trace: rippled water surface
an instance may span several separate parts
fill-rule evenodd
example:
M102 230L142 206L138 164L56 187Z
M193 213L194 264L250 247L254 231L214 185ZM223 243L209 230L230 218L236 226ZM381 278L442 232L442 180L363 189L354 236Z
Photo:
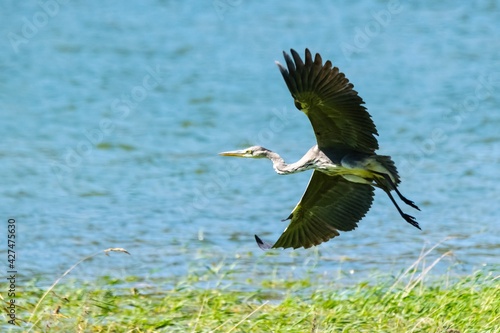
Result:
M429 263L448 251L452 252L435 267L436 274L451 268L465 274L484 265L497 267L499 259L500 66L500 9L494 1L478 1L465 6L449 0L426 6L399 1L357 2L302 1L274 3L223 0L201 2L151 1L114 3L91 1L2 3L0 63L0 153L2 238L9 217L17 219L17 267L22 277L40 276L49 283L82 257L110 247L125 247L132 256L97 257L79 267L74 276L86 278L101 275L169 276L220 265L245 277L262 276L277 271L288 276L308 271L334 277L347 274L363 280L373 273L401 272L417 259L422 249L442 242L429 257ZM353 82L378 127L381 153L392 155L402 175L401 191L423 209L419 213L406 208L423 226L420 232L402 220L384 193L378 190L372 209L357 229L311 250L279 251L267 255L255 246L253 234L275 241L286 225L279 221L288 215L304 192L310 173L278 177L268 161L219 158L217 152L258 144L274 150L293 162L315 143L307 118L297 110L273 61L282 59L281 51L295 48L302 53L305 46L334 62Z

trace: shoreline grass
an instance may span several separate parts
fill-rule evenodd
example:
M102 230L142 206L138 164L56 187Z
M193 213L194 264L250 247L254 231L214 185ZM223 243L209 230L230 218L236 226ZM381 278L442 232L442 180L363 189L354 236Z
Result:
M241 290L242 281L237 281L229 274L221 272L215 285L208 282L206 288L200 288L200 283L214 277L211 268L203 275L193 273L175 281L163 278L146 280L142 277L132 276L122 278L104 277L91 282L84 282L77 280L63 280L76 266L99 253L82 259L69 269L48 288L40 288L35 280L23 285L17 312L18 326L8 325L5 307L2 315L4 320L0 328L5 332L256 332L363 332L498 333L500 318L500 280L497 272L484 269L467 276L453 276L448 275L426 279L437 260L425 267L423 259L432 249L421 255L415 263L398 276L376 276L368 282L358 282L351 285L341 284L334 280L328 281L311 275L300 279L271 278L258 281L247 281L251 287ZM123 249L109 249L98 253L111 251L129 253Z

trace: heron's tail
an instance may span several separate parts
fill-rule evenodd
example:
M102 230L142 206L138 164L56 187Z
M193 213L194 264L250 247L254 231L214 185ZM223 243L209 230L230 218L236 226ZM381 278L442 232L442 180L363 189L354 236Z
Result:
M376 155L376 161L380 163L384 169L385 168L388 171L389 175L394 183L396 185L400 183L400 178L396 167L394 162L391 158L390 156L382 155ZM393 185L392 187L390 184L383 184L387 186L387 188L392 189ZM384 183L388 182L384 179L380 180Z
M420 229L420 228L417 222L413 217L402 212L392 196L390 192L391 190L395 191L403 202L412 207L420 211L420 208L412 201L403 196L396 186L400 183L400 179L395 165L390 156L378 155L375 158L379 165L386 169L385 173L378 172L377 170L371 170L380 176L373 179L375 183L374 185L380 187L387 193L389 197L396 207L403 218L408 222L416 227Z

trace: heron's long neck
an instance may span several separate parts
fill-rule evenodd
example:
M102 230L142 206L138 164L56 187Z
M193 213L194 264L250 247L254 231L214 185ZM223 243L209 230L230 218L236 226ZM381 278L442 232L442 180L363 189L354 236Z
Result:
M269 151L266 156L266 157L272 161L274 170L279 174L288 174L300 172L313 168L313 165L309 163L305 158L305 156L295 163L287 164L284 160L279 154L272 151Z

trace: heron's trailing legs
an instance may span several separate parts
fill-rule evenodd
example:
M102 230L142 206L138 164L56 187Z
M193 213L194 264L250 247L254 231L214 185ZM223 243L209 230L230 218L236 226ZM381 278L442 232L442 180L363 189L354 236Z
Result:
M398 189L396 185L388 174L379 172L371 171L383 177L395 191L398 195L401 200L408 205L420 211L420 208L412 201L403 196L401 193ZM380 185L382 184L378 183L380 187Z
M375 179L375 183L386 192L392 202L402 217L409 223L419 229L421 229L418 223L413 216L407 214L402 211L399 206L390 192L391 189L386 186L380 182L376 177ZM403 196L399 190L398 190L396 185L388 174L376 172L375 173L383 177L395 191L403 202L416 209L420 211L420 208L412 201Z
M413 216L411 216L403 212L398 205L390 192L390 191L384 188L384 190L388 195L390 199L393 203L400 214L407 222L419 229L421 229L418 223Z

